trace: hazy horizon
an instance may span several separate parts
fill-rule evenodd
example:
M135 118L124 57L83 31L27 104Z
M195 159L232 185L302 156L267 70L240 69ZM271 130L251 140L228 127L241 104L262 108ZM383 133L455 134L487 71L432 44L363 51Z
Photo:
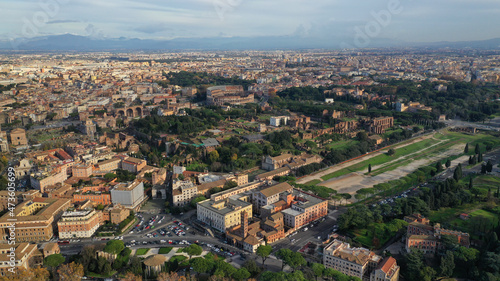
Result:
M438 3L430 1L395 0L373 1L363 0L356 3L334 0L318 0L313 2L276 0L272 1L256 0L252 1L238 0L189 0L172 3L164 3L158 0L149 1L139 0L110 0L106 1L88 0L44 0L40 1L24 0L6 0L0 14L0 39L64 34L68 33L96 38L115 38L119 37L162 40L175 38L238 37L273 36L293 35L323 39L340 38L351 38L354 45L362 45L363 39L385 39L409 42L462 41L493 39L500 37L500 32L495 28L500 22L498 15L500 11L500 4L494 0L478 0L473 2L464 0L443 0Z

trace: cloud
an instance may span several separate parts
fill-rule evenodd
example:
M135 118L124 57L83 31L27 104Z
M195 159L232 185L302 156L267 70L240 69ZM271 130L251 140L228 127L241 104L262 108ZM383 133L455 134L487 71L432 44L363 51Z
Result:
M384 27L380 34L380 38L396 38L407 41L448 40L452 41L482 39L500 37L500 31L496 28L500 23L498 0L421 0L417 1L403 0L384 0L380 1L364 0L352 1L330 0L316 0L312 1L298 0L193 0L174 1L154 0L72 0L60 5L58 14L50 17L44 26L39 27L39 33L58 34L62 33L105 34L110 37L164 38L169 37L209 37L221 34L229 36L264 36L298 34L309 36L331 38L338 36L354 36L353 31L356 27L363 27L373 19L372 12L377 12L387 8L392 1L399 1L404 11L392 17L390 24ZM0 35L21 33L25 20L32 20L36 13L44 13L37 0L3 0L5 8L0 11ZM85 29L88 24L99 27L98 31Z
M153 34L168 31L173 31L173 28L170 27L166 24L147 24L149 25L144 25L134 28L133 30L138 32L148 34Z
M52 20L50 21L49 21L45 24L54 24L69 23L76 23L81 21L75 20Z

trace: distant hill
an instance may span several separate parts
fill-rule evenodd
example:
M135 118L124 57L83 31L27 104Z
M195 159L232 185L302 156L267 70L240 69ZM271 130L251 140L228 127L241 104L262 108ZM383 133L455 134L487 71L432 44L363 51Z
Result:
M45 51L70 51L139 50L248 50L252 49L259 50L288 49L334 49L349 48L353 40L344 38L322 38L293 35L283 36L239 37L181 38L166 40L160 40L129 38L110 38L98 39L82 36L69 34L36 37L27 39L17 39L13 41L0 41L0 50ZM382 38L372 38L368 47L376 48L387 47L407 47L452 48L495 49L500 49L500 38L478 41L447 42L411 43Z

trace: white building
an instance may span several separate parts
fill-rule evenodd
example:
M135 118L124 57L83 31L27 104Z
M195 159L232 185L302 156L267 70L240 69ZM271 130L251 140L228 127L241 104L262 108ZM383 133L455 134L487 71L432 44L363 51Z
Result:
M288 116L280 116L276 117L271 117L270 120L270 125L273 126L278 127L282 125L287 125L289 118Z
M144 184L141 182L135 181L133 182L123 183L117 184L111 191L111 199L113 204L119 204L127 208L132 209L137 209L144 200Z

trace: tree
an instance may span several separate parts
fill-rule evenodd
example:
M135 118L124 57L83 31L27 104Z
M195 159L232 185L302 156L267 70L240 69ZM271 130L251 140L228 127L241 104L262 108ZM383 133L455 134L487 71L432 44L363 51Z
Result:
M47 256L44 260L44 264L53 268L55 268L65 262L65 258L60 254L54 254Z
M339 195L341 196L341 197L345 199L345 204L347 204L347 201L351 199L352 197L352 195L348 193L344 193Z
M395 154L395 150L392 148L388 150L387 155L389 156L393 156Z
M80 281L84 275L84 269L82 265L74 262L73 262L69 264L64 264L59 267L58 271L57 271L60 277L60 280L69 281Z
M469 151L469 143L466 143L466 145L464 149L464 153L467 154Z
M492 160L488 160L487 164L486 165L486 172L487 172L491 173L493 168L493 163L490 161Z
M482 166L481 164L481 174L486 174L487 168L486 169L486 165L483 164Z
M451 165L451 160L449 159L448 158L445 164L446 168L449 168Z
M245 268L241 268L236 271L236 272L231 275L232 278L238 281L246 279L250 277L251 275L247 269Z
M372 169L372 167L370 163L368 166L368 173L371 173Z
M450 277L453 273L453 271L455 267L454 256L452 251L447 251L445 255L441 259L440 269L441 271L441 275L445 277Z
M453 178L458 182L462 177L462 169L461 164L457 164L459 165L455 168Z
M312 270L316 278L317 281L318 279L318 277L322 277L323 275L324 269L325 269L324 265L317 263L313 263L311 267Z
M268 258L272 251L272 246L268 245L260 245L257 249L256 254L260 257L262 258L262 265L264 265L266 259Z
M201 255L202 251L203 251L202 247L196 244L192 244L190 245L184 249L184 252L188 254L191 260L192 256L196 256Z
M124 277L119 280L122 281L142 281L142 277L139 275L135 275L135 274L131 272L127 272ZM160 280L160 276L162 276L162 274L161 272L157 280ZM167 281L171 279L169 279L165 279L161 281Z
M228 181L225 183L223 188L225 189L229 189L232 188L239 186L238 185L235 181L231 180L229 181Z
M168 272L162 272L158 275L157 280L160 281L184 281L188 280L183 276L179 276L176 272L166 273Z
M443 171L442 163L439 161L437 162L435 168L436 166L436 172L439 173Z
M111 240L107 242L105 247L103 251L111 254L119 254L125 247L124 242L120 240Z
M283 271L285 263L287 265L290 260L293 253L294 252L287 248L283 248L279 250L278 250L276 254L277 257L282 260L282 266L281 270Z
M104 179L105 179L109 181L115 179L117 177L116 174L112 173L108 173L104 175Z
M293 270L294 271L298 268L306 264L306 261L300 252L293 252L290 258L289 264L288 264Z
M483 154L482 153L478 153L478 161L479 163L483 162Z
M191 263L192 266L194 271L198 273L198 275L204 273L208 271L209 267L209 265L206 259L199 257L195 258L194 258Z
M215 150L213 151L211 151L208 155L208 157L209 163L213 163L217 162L217 161L219 158L219 153Z
M257 265L254 259L248 259L243 265L243 267L247 269L250 273L252 277L253 277L257 276L260 272L261 271L259 267Z
M475 149L475 154L479 154L481 152L479 144L476 144Z

